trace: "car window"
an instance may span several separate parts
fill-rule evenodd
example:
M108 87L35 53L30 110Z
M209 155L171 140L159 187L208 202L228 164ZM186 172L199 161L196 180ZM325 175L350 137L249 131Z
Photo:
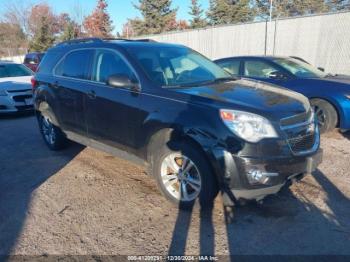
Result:
M245 61L244 72L244 76L253 77L265 78L269 78L269 76L272 72L279 71L278 68L264 61L256 60L247 60L249 61Z
M105 83L111 75L124 75L128 77L133 80L137 80L132 70L120 55L112 51L106 50L98 50L96 53L93 72L93 80L96 81Z
M55 74L59 76L61 76L82 79L90 79L89 74L90 64L93 53L93 50L85 49L87 50L80 50L74 51L68 54L57 66L55 70Z
M305 78L318 78L325 77L327 74L323 72L309 64L301 61L300 60L291 58L292 59L278 58L277 58L273 60L273 61L281 66L288 71L294 75L298 77Z
M0 65L0 78L9 77L10 77L31 76L33 73L31 70L26 67L22 65L16 64L9 64L7 65Z
M208 59L196 52L188 48L183 47L155 46L144 46L131 46L127 48L129 54L135 58L152 81L164 87L183 86L195 85L200 83L214 81L217 79L230 77L230 75L220 67Z
M237 76L239 75L240 64L240 60L229 60L231 61L226 61L218 62L218 63L220 66L231 74Z

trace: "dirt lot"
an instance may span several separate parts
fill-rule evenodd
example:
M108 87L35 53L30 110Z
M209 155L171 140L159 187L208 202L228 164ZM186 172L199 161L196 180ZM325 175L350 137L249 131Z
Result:
M129 255L202 254L231 255L244 254L350 254L350 134L342 135L336 132L323 137L322 146L325 151L324 160L318 171L277 195L267 198L262 205L250 205L234 210L234 222L227 225L219 196L212 211L179 212L160 195L154 182L141 168L101 152L75 145L61 152L52 152L47 149L38 132L37 125L33 116L21 117L0 119L0 254L18 254L31 255L54 254L124 254Z

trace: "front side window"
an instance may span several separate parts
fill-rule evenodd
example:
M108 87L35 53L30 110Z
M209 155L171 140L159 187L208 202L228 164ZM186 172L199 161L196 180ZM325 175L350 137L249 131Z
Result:
M181 86L187 86L207 82L214 81L221 78L228 78L231 76L217 65L208 59L196 52L188 48L183 47L161 46L146 45L144 46L129 46L127 49L130 55L134 57L139 63L145 72L152 81L164 87Z
M231 74L235 76L238 76L240 72L239 73L240 67L240 61L238 60L229 60L231 61L226 61L218 62L219 65L224 69Z
M96 53L94 65L93 76L93 80L96 81L106 83L109 77L113 75L123 75L128 77L132 80L136 80L136 79L132 70L122 58L121 56L116 53L112 51L106 50L98 50Z
M273 72L280 71L276 67L272 65L267 62L258 60L247 60L249 61L245 61L244 72L244 76L251 77L265 78L269 78L270 74Z
M0 65L0 78L9 77L14 77L29 76L33 75L33 72L31 70L24 66L19 64L8 64L6 65Z
M93 50L78 50L67 54L65 58L59 63L55 70L55 74L59 76L61 76L80 79L89 79L89 72Z
M310 65L299 60L295 59L276 58L273 61L281 66L292 74L298 77L305 78L318 78L325 77L326 75L327 74Z

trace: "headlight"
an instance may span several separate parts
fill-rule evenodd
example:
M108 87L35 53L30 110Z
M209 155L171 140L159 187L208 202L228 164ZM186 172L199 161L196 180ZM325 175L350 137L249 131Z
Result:
M5 90L0 89L0 96L7 96L7 92L6 94Z
M221 109L220 114L221 118L227 127L235 134L241 138L249 142L255 143L259 141L264 138L274 138L278 136L275 130L269 121L263 117L255 114L241 111Z
M350 94L345 94L345 95L349 100L350 98Z

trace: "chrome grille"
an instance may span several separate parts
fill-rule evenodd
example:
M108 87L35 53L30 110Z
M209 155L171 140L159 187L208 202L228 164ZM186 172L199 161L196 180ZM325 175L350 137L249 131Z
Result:
M312 149L315 143L315 139L316 137L314 132L311 133L303 136L296 137L289 139L288 140L288 145L289 143L291 149L294 153L298 153L308 151Z
M309 118L304 118L300 115L281 120L281 128L285 133L287 138L287 142L293 154L298 155L306 154L311 152L316 151L319 145L319 133L317 125L314 118L314 115L311 110L309 113L305 113L304 116ZM291 125L283 125L282 122L285 124L288 121ZM296 119L303 121L298 122Z

